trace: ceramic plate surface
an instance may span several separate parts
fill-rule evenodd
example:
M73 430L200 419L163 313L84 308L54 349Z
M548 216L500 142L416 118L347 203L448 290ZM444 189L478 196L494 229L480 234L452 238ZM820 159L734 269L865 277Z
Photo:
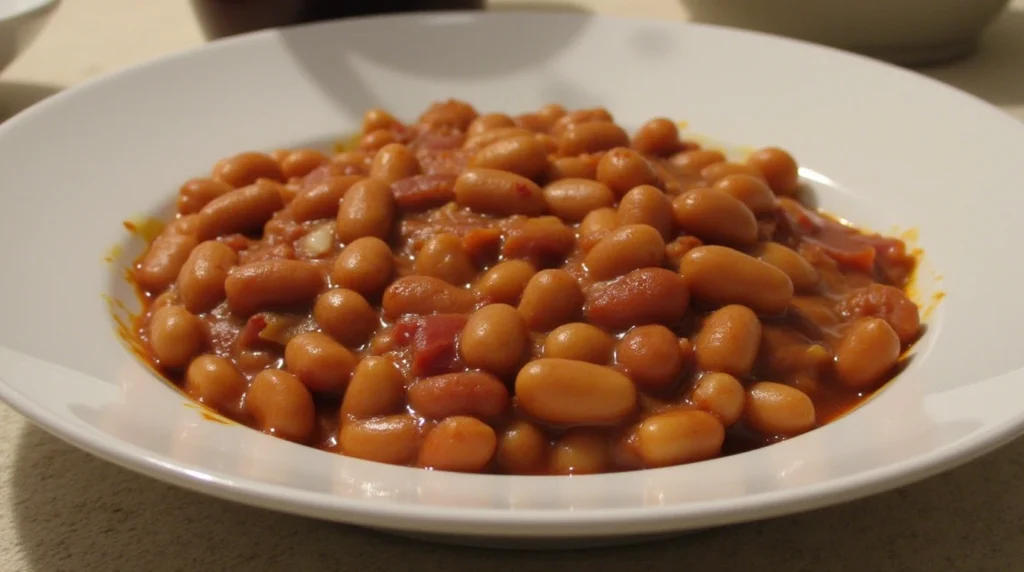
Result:
M407 532L513 538L590 537L663 533L769 517L849 500L914 481L969 460L1006 442L1024 430L1024 299L1019 290L1024 277L1014 233L1024 208L1024 126L974 98L912 73L832 50L746 32L671 23L574 15L507 13L419 15L330 23L240 37L147 64L60 94L0 126L0 262L0 397L44 428L87 451L145 474L212 495L292 513ZM864 406L822 429L754 452L676 468L573 478L463 475L375 464L294 445L243 427L209 421L179 393L150 373L119 340L108 298L137 308L123 270L145 245L121 226L127 218L170 215L174 193L184 179L205 173L217 159L243 150L325 143L358 129L363 111L378 105L410 120L431 101L452 96L470 101L481 111L523 112L553 101L571 107L606 106L629 128L657 114L688 121L690 130L736 146L778 145L796 154L824 209L881 232L912 232L925 254L916 287L928 328L905 371Z

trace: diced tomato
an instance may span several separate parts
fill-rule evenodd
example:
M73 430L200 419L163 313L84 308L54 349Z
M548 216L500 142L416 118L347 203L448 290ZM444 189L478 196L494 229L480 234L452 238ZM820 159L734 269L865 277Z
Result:
M454 188L456 177L450 174L429 174L410 177L397 181L391 185L391 191L399 208L406 210L421 210L442 205L454 199Z
M259 333L267 326L267 316L263 313L259 313L251 316L239 332L236 341L239 347L244 348L251 348L260 341Z
M481 228L468 231L463 237L462 242L464 248L474 262L479 266L484 266L498 257L500 251L502 236L502 232L496 228Z
M468 319L466 314L438 314L430 316L404 318L395 325L396 333L396 344L411 344L411 376L418 377L435 375L460 370L457 352L457 340Z

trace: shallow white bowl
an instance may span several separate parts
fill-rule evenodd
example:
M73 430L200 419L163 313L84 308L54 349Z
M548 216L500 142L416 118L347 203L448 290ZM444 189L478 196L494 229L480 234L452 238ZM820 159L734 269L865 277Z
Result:
M905 484L966 461L1014 438L1024 427L1023 298L1014 229L1024 198L1013 185L1024 178L1024 125L967 95L900 69L820 47L744 32L674 23L549 14L448 14L345 21L239 37L151 63L57 95L0 126L0 259L5 277L0 286L0 397L50 432L103 458L166 481L233 500L289 512L406 532L494 539L587 538L664 533L761 518L837 503ZM926 255L917 287L923 300L945 291L945 300L927 312L928 334L917 344L911 365L875 399L823 429L754 452L687 466L619 474L568 478L462 475L375 464L298 446L241 427L207 421L181 394L151 375L118 340L106 296L136 307L122 270L144 245L123 230L123 219L169 212L175 188L185 179L207 171L216 159L240 151L328 141L356 129L364 109L378 105L410 118L432 100L450 96L468 99L483 110L525 111L556 100L570 107L605 105L627 126L659 114L688 120L693 130L736 145L778 144L796 154L823 207L876 230L915 229Z
M52 10L59 4L59 0L0 0L0 71L4 68L35 39Z

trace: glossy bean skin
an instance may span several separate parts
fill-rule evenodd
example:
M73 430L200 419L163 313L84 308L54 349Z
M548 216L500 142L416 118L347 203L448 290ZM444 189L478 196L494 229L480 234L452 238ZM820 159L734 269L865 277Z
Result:
M552 161L547 173L547 177L549 181L555 181L560 179L569 178L592 180L596 178L596 170L599 159L595 159L593 155L586 156L562 157L558 157Z
M379 130L388 130L402 125L395 117L385 110L378 108L368 110L364 114L361 129L361 133L370 133Z
M474 304L473 297L469 291L454 286L437 278L425 276L408 276L394 281L384 292L382 300L382 308L386 317L393 318L403 315L428 315L438 313L465 313L471 310Z
M212 173L212 178L225 183L236 189L256 183L260 178L281 181L284 177L278 164L274 159L264 153L250 152L245 152L223 160L216 165Z
M671 160L674 165L680 169L692 175L699 175L702 170L708 166L717 163L724 162L726 159L722 152L715 150L701 150L684 151L673 156Z
M521 135L498 140L484 147L477 152L471 161L471 166L479 168L500 170L513 173L529 179L535 179L548 170L549 166L546 149L536 136L530 135Z
M425 378L415 382L408 388L407 397L409 405L417 414L430 419L442 419L455 415L470 415L481 418L490 418L501 414L508 405L509 395L505 385L496 377L487 373L469 371L465 372L444 374Z
M363 177L355 175L334 176L320 184L305 188L297 194L288 207L296 222L303 222L322 219L334 218L338 215L339 203L349 189Z
M477 116L469 125L466 132L468 136L476 135L497 128L514 127L515 123L511 117L503 113L488 113Z
M358 359L353 353L326 334L315 332L296 335L285 345L284 358L286 370L296 376L313 393L342 394L357 363Z
M507 426L498 438L495 459L498 466L506 473L523 474L530 474L542 472L546 463L549 449L549 444L545 435L537 426L526 421L518 420Z
M794 436L812 429L816 424L814 404L806 394L795 388L780 383L761 381L752 385L747 392L744 417L749 426L767 435Z
M477 112L469 103L453 99L432 104L418 119L418 124L434 127L448 127L465 131L473 120L478 116Z
M796 292L814 292L820 283L820 276L817 270L801 255L784 245L774 242L763 242L751 253L757 258L777 268L786 274L790 279Z
M663 325L645 325L634 328L625 334L615 347L616 363L624 367L631 380L643 391L657 391L669 389L678 379L685 365L683 355L680 350L678 337L670 330Z
M182 268L199 242L196 237L190 234L181 234L165 231L154 239L134 269L133 276L138 285L148 291L162 291L175 282Z
M395 271L394 257L389 246L382 240L376 237L363 237L353 241L346 246L336 259L331 272L331 279L337 286L353 290L369 298L376 298L390 281Z
M646 154L665 157L677 152L681 149L682 145L680 138L678 124L666 118L654 118L643 124L633 136L632 145L638 152Z
M733 304L720 308L707 317L701 327L694 341L694 347L697 366L703 370L727 373L740 378L750 375L761 344L762 332L762 325L756 314L747 307Z
M216 410L237 413L241 404L241 400L248 386L246 379L229 359L211 354L204 354L193 359L186 370L184 389L187 394L194 399Z
M624 330L633 326L651 324L675 325L683 318L689 305L689 296L686 284L678 274L659 268L645 268L633 271L599 288L594 288L588 296L584 313L588 322L610 330Z
M463 148L470 151L476 151L503 139L524 136L533 136L534 134L529 130L514 126L493 128L476 134L469 134L464 143Z
M559 475L574 475L593 474L606 471L611 462L611 456L608 444L603 436L591 430L583 428L574 428L566 432L554 443L550 453L550 472Z
M638 449L645 464L650 467L668 466L699 461L713 458L719 454L725 438L724 427L716 418L707 412L696 410L663 413L649 417L642 422L638 431Z
M397 413L401 409L405 396L405 378L396 366L387 358L376 356L369 356L362 359L354 369L343 399L340 412L343 424L348 418L364 419Z
M696 248L684 255L680 265L680 272L685 278L690 292L694 297L714 305L741 304L760 314L773 315L781 314L788 307L793 295L793 283L785 273L771 265L741 252L722 246L707 245Z
M584 261L590 276L595 280L608 280L640 268L660 266L665 254L665 244L660 233L654 228L645 224L633 224L616 228L596 244L587 254Z
M563 156L575 156L602 151L618 147L629 147L629 137L623 129L614 123L603 121L592 121L581 123L572 123L566 126L558 141L558 155Z
M584 296L577 281L568 272L558 269L540 271L532 277L524 289L518 308L531 331L548 331L560 325L573 321L578 318L584 303Z
M400 143L391 143L379 149L375 155L370 168L370 176L390 184L399 180L418 174L420 169L419 164L414 154L404 145Z
M247 316L262 310L312 303L325 284L323 273L315 266L307 262L283 259L273 259L232 267L225 281L225 292L227 301L231 311L238 315Z
M787 151L774 147L767 147L756 151L748 157L747 163L758 170L775 193L783 195L791 195L797 190L799 183L798 165L795 160Z
M465 170L455 181L455 198L457 203L480 213L501 216L509 216L517 214L532 216L542 214L546 209L542 190L531 180L516 174L493 169L472 168Z
M355 458L389 464L404 465L410 463L416 458L421 438L416 419L406 413L395 415L350 421L342 424L338 439L338 449L341 454Z
M622 197L616 213L616 225L621 226L636 224L645 224L654 228L665 238L673 235L673 226L672 203L666 195L659 189L650 185L641 185L631 189Z
M742 417L745 403L745 390L742 384L733 376L727 373L712 372L702 375L695 386L691 396L691 400L697 408L715 415L723 425L727 427L732 425Z
M371 178L361 180L350 187L341 200L336 218L338 239L343 243L349 243L364 237L386 238L390 232L395 214L395 204L389 186L381 180Z
M316 322L325 333L344 345L355 348L367 342L379 325L378 314L365 298L355 291L342 288L335 288L320 295L314 304L313 315Z
M536 418L557 425L599 425L621 419L635 410L637 399L636 388L628 377L612 369L581 361L553 358L541 358L528 363L519 371L514 384L520 407Z
M708 183L713 185L727 177L734 175L744 175L752 177L756 179L763 179L760 171L748 164L725 161L711 164L701 170L701 177Z
M575 246L575 234L571 228L555 216L541 216L511 222L506 229L504 242L501 248L501 255L506 259L524 259L539 268L561 265L572 251Z
M743 174L732 174L721 178L714 183L714 188L727 194L738 200L747 206L756 217L773 213L777 207L777 201L775 195L767 184L758 178Z
M316 168L329 163L330 159L323 153L314 149L299 149L288 153L280 162L280 166L284 180L290 179L296 177L303 177L307 175Z
M488 304L470 315L460 337L459 352L464 363L470 368L489 372L499 377L505 377L513 374L525 355L529 339L529 332L525 321L516 308L505 304Z
M519 260L507 260L497 264L487 271L474 286L473 290L478 298L485 303L497 303L514 305L518 303L529 281L537 272L536 268L527 261Z
M741 247L753 245L757 240L758 233L757 222L752 211L742 202L721 191L708 188L692 189L675 198L672 202L673 219L678 228L705 241Z
M621 197L633 188L643 185L653 185L658 181L655 173L647 159L634 150L624 147L618 147L605 152L597 163L596 180L608 187L616 197Z
M597 181L578 178L562 178L544 186L543 195L549 210L561 219L571 222L581 221L591 212L597 209L613 206L616 197L607 186Z
M615 345L615 340L606 332L595 326L585 323L578 322L563 325L551 331L545 339L543 350L543 357L575 360L604 365L609 362Z
M225 281L229 271L239 260L235 251L222 243L215 241L206 241L195 247L182 267L177 279L178 291L183 305L190 311L197 314L210 310L225 298Z
M488 465L497 448L497 438L493 429L474 417L456 416L445 419L426 435L419 456L418 465L436 470L463 472L480 472Z
M191 214L199 212L204 206L213 200L233 190L232 186L222 181L205 178L195 178L187 181L180 187L177 202L177 209L180 214Z
M262 181L240 188L220 196L206 204L198 213L197 224L197 235L200 240L207 240L229 234L249 232L261 228L283 204L279 184Z
M476 275L477 271L469 255L465 250L459 237L452 234L445 233L436 235L427 240L417 255L414 266L416 274L438 278L454 285L460 286L467 283Z
M869 389L881 383L896 366L900 358L901 348L899 337L893 329L885 320L878 318L865 318L854 323L842 337L835 351L835 372L839 381L846 386L860 390Z
M186 367L194 356L198 355L205 347L207 333L204 324L193 314L181 306L169 305L156 310L150 318L148 327L149 343L158 365L170 369L178 369Z
M585 251L589 251L595 245L617 227L617 214L616 209L609 207L595 209L587 214L580 223L577 230L579 244Z
M591 122L602 122L609 123L615 121L610 112L604 108L597 107L574 110L559 117L551 128L551 133L556 136L561 136L572 125Z
M256 375L252 381L245 399L245 406L256 422L258 428L264 432L291 441L302 443L306 442L311 438L315 425L315 407L311 394L296 376L282 370L268 369Z

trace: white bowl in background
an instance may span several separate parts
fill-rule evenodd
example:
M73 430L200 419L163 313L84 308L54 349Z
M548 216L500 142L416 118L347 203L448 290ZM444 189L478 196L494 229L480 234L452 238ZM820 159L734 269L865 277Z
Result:
M0 0L0 71L4 68L35 39L52 10L58 5L60 0Z
M787 36L853 51L903 65L921 65L943 62L967 55L973 51L981 33L1008 4L1008 0L788 0L784 2L760 0L680 0L695 21L742 28Z

